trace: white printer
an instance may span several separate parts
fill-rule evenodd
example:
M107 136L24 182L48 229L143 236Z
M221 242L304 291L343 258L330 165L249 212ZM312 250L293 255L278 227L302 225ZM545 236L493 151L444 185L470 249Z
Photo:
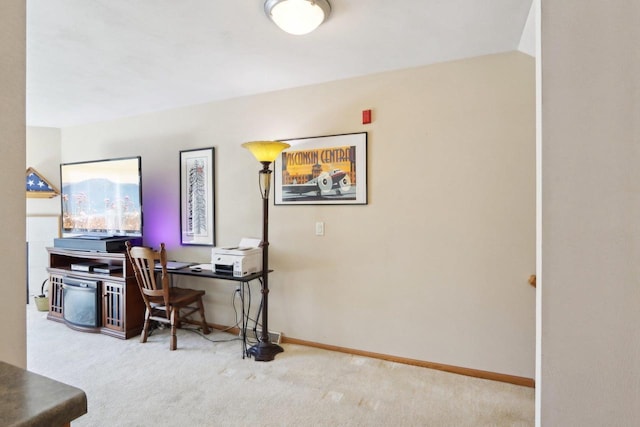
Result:
M259 239L249 238L242 238L238 246L232 247L214 247L212 250L211 262L212 266L212 271L219 274L228 274L237 277L242 277L262 271L262 250Z

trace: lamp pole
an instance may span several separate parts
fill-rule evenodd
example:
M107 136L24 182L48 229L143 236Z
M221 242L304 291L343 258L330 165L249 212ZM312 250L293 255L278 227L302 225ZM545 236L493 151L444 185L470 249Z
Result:
M259 175L260 190L263 203L263 235L261 244L262 250L262 278L261 289L262 295L261 332L258 338L258 343L248 349L247 353L257 361L272 361L277 354L284 351L282 347L276 344L271 342L269 334L268 323L268 296L269 292L268 279L269 272L268 257L269 242L268 239L268 219L269 197L272 171L268 168L282 150L289 147L288 144L276 141L257 141L243 144L244 147L250 150L262 165Z
M261 290L262 294L261 333L259 338L259 342L248 350L249 355L253 356L256 361L272 361L276 354L284 351L282 347L276 344L271 342L269 334L268 323L268 296L269 292L268 279L269 272L268 259L268 250L269 246L268 235L268 215L270 184L272 170L269 169L270 162L262 162L264 168L259 172L263 205L263 235L261 244L262 250L262 283Z

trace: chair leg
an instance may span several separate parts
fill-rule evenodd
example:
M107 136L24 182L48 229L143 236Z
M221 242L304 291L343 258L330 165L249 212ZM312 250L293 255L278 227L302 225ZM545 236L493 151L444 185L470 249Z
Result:
M151 314L150 310L146 307L145 314L145 319L143 327L143 329L140 340L141 343L146 343L147 341L148 336L150 327L150 318Z
M173 306L171 309L170 321L171 325L170 350L176 350L177 346L177 324L178 312L179 308Z
M203 303L201 298L199 298L197 303L202 323L202 327L204 335L205 334L209 334L210 330L206 321L204 308Z

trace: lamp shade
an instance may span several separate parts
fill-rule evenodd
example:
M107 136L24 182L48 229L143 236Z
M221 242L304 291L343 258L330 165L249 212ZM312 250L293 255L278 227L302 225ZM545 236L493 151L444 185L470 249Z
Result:
M251 152L260 163L272 163L283 150L290 147L289 144L277 141L253 141L242 144L242 146Z
M266 15L279 27L285 32L296 35L301 35L309 33L315 29L328 18L331 8L327 0L267 0L264 6Z

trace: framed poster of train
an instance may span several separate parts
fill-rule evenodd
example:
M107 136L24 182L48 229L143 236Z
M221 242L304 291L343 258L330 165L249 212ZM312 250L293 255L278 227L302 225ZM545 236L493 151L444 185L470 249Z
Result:
M322 204L333 205L356 204L367 204L367 132L282 140L291 145L276 159L274 169L274 204L279 205L297 205Z

